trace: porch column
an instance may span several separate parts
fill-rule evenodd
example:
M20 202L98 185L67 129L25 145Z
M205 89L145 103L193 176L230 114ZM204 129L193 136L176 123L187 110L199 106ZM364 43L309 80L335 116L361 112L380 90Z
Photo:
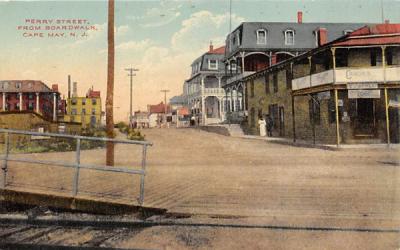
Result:
M202 118L202 124L205 125L205 119L206 115L205 106L204 89L204 77L202 77L201 80L201 102Z
M6 111L6 94L7 93L3 92L2 97L2 110L5 111Z
M386 59L385 60L386 55L385 57L386 46L381 46L382 54L382 65L383 75L384 83L386 83L386 61L385 63Z
M336 121L336 142L338 148L340 144L340 139L339 122L339 118L338 101L338 90L336 89L334 90L335 94L335 105Z
M223 103L222 98L218 98L219 106L219 117L222 121L222 101Z
M245 52L241 52L241 56L242 68L242 73L244 73L245 69L245 64L244 66L245 60L244 56L245 58Z
M246 81L243 85L243 92L242 96L243 100L243 111L246 111L246 84L247 86Z
M36 93L36 109L35 107L36 113L40 113L39 106L39 93Z
M19 93L19 111L22 111L23 101L22 97L22 93Z
M296 133L295 124L296 126L295 121L295 97L292 93L292 125L293 129L292 127L293 131L293 141L295 144L296 140Z
M57 106L57 98L56 93L53 93L53 121L56 121L57 119L57 112L56 114Z
M385 100L385 107L386 121L386 125L387 139L387 143L389 147L390 145L390 129L389 124L390 126L389 115L388 98L387 88L384 88Z
M333 73L333 84L336 84L336 58L335 56L336 48L331 48L332 56Z
M221 81L222 77L217 77L218 81L218 88L221 88Z

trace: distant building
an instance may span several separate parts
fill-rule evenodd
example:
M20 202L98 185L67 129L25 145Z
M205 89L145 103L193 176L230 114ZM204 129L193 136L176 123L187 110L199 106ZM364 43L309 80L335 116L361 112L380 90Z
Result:
M156 105L148 105L149 123L149 127L159 127L167 122L168 116L171 117L171 107L162 102Z
M0 82L0 110L3 112L26 111L33 111L47 118L57 122L58 114L63 112L60 102L60 95L57 84L52 85L52 89L41 81L33 80L5 80Z
M133 124L135 124L137 128L148 128L150 127L149 122L149 114L148 112L144 112L139 110L139 111L134 112L134 114L132 120Z
M220 47L215 49L211 44L209 50L194 61L191 66L192 70L190 78L185 81L184 86L184 97L187 101L189 109L192 115L196 119L197 123L204 125L214 123L219 123L223 121L225 117L223 105L226 97L224 89L222 88L222 84L225 73L225 67L223 62L225 51L225 47Z
M71 97L67 99L66 106L67 104L67 109L66 114L63 121L72 122L77 122L82 123L82 126L86 128L89 127L98 127L102 125L102 111L100 91L94 91L93 88L89 89L85 97L78 97L76 92L76 83L74 83L74 91Z
M227 36L225 48L226 47L224 60L225 64L225 70L227 78L223 85L228 97L225 111L238 119L246 116L247 106L246 99L244 98L246 90L243 78L244 78L258 71L265 69L278 63L301 54L305 52L332 41L365 25L357 23L303 23L302 16L302 12L298 12L298 23L266 22L245 22L240 25Z

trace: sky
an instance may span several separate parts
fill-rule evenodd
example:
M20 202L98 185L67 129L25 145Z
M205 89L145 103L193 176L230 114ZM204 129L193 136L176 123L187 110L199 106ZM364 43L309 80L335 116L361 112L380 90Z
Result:
M217 47L222 46L229 31L229 0L175 0L115 1L115 34L116 54L115 58L114 113L116 121L128 119L129 107L129 78L126 69L131 67L139 69L133 79L133 110L146 110L147 104L156 104L164 100L164 94L159 90L169 89L168 98L182 93L184 80L190 77L190 66L193 61L207 51L210 41ZM48 85L58 84L61 94L67 95L67 76L71 75L72 81L78 82L78 94L83 96L92 85L96 91L100 89L104 106L106 93L107 71L107 1L10 1L0 0L0 80L26 79L41 80ZM303 11L303 22L344 22L377 23L382 22L382 3L384 19L388 19L393 23L400 23L400 0L297 0L232 0L232 30L244 21L285 22L297 22L297 11ZM24 26L45 28L46 24L37 24L37 20L71 20L73 19L87 20L85 25L92 26L93 30L85 31L79 30L71 32L76 35L72 37L69 31L24 30ZM64 37L54 37L55 33L65 33ZM43 33L41 37L37 37L39 33ZM60 26L54 23L50 26Z

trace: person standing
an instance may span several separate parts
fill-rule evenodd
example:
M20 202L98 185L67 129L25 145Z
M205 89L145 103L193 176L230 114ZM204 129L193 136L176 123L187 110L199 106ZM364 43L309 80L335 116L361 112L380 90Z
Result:
M258 121L260 133L260 137L261 136L265 137L266 135L266 124L265 120L261 117L260 117L259 121Z

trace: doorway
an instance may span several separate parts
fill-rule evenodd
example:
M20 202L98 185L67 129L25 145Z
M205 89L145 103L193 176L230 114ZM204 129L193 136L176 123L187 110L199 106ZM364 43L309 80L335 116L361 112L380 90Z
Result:
M354 126L354 132L355 136L368 137L374 137L376 133L376 125L375 110L375 106L374 99L356 99L356 108L355 112L356 114Z

